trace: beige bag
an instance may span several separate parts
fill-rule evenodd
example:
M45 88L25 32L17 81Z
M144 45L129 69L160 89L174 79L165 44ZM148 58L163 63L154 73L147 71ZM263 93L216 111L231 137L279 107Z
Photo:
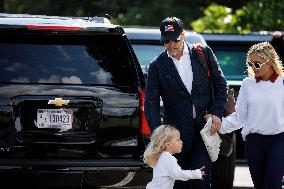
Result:
M207 122L204 127L200 132L202 138L204 142L206 148L208 152L210 158L212 162L216 161L218 158L218 157L220 150L220 145L222 141L220 138L218 133L217 132L213 135L210 134L210 129L212 125L212 119L210 116L207 121Z

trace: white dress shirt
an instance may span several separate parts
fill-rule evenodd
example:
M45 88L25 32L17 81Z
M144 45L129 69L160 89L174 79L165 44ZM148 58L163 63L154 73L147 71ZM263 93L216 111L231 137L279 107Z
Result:
M181 180L186 181L190 179L202 179L202 175L200 170L199 169L195 170L182 170L180 166L178 164L176 158L166 151L162 152L157 163L153 169L153 177L152 181L147 184L146 189L172 189L174 185L175 180Z
M172 59L183 82L189 93L191 93L192 89L193 75L190 57L188 47L184 41L184 45L183 54L180 58L179 60L173 57L167 52L168 56ZM196 115L196 113L194 105L193 107L193 116L195 119Z
M268 81L264 81L256 82L256 79L253 77L248 77L244 79L241 87L239 93L236 104L236 111L227 117L222 119L222 124L219 133L227 133L240 128L243 127L242 132L242 136L245 141L247 135L251 133L256 133L264 135L273 135L278 134L284 132L284 85L283 76L278 76L274 82Z

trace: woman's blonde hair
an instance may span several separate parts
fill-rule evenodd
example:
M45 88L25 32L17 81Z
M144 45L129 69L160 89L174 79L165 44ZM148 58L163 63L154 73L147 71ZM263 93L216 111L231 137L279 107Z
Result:
M158 127L154 130L154 131L150 138L150 142L147 147L144 153L143 158L144 163L150 166L150 167L154 167L156 164L159 158L161 153L165 150L166 146L166 142L170 141L172 138L174 136L179 133L179 130L174 127L170 125L162 125Z
M254 73L251 67L248 66L249 56L251 54L255 54L260 57L265 61L268 61L274 71L279 75L283 75L283 69L281 61L278 55L272 45L268 42L262 42L260 43L254 44L254 45L250 47L250 48L248 51L246 61L247 65L247 69L248 73L250 76L254 75Z

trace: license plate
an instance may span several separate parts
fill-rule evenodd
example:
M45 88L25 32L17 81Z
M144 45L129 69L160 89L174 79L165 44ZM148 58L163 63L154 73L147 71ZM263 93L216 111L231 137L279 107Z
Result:
M37 124L36 124L38 128L55 128L63 130L67 130L72 128L73 116L73 111L69 109L38 109L37 114Z

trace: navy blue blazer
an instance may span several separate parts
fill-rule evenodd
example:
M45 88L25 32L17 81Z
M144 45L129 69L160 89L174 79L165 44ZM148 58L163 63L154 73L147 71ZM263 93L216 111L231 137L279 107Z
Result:
M216 57L209 46L203 46L206 53L206 58L210 67L214 87L215 99L213 104L210 86L207 73L204 68L201 62L199 61L197 52L193 49L193 45L188 44L189 53L191 60L193 76L192 91L189 93L180 77L172 59L168 56L166 51L164 51L157 57L153 60L149 66L145 94L145 112L146 118L151 130L152 131L161 124L160 109L160 97L162 98L164 110L163 124L171 124L180 130L181 138L184 143L184 150L188 149L191 145L194 132L199 132L203 127L205 123L204 115L207 112L217 116L221 118L224 111L224 107L227 97L227 84L219 64L218 63ZM193 128L193 109L194 104L196 111L197 128Z

